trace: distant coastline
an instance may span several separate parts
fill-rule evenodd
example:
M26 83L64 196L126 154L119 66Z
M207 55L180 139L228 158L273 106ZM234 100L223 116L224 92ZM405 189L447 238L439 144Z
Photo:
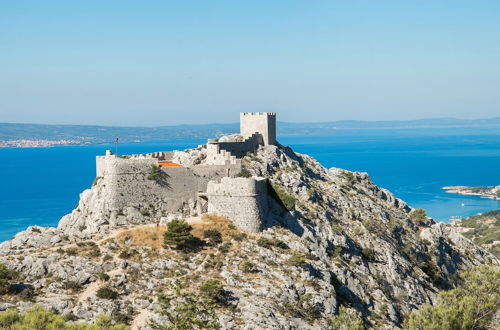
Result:
M123 142L135 142L198 139L203 139L235 133L239 131L239 124L235 123L203 124L194 124L170 126L138 127L83 125L61 125L6 123L0 123L0 148L44 147L68 145L95 145L114 142L117 136ZM349 130L357 130L362 131L396 129L404 130L419 129L432 129L441 128L445 129L464 128L470 129L479 128L497 132L500 125L500 118L468 120L449 118L440 118L436 119L430 119L399 121L360 121L352 120L329 122L307 123L301 123L279 122L278 136L283 136L321 134L329 134Z
M26 148L47 147L58 146L79 145L83 145L82 141L72 140L39 140L21 139L19 140L0 140L0 148Z
M474 187L466 186L447 186L441 188L448 193L450 193L465 195L478 196L495 200L500 200L500 185L498 186L472 186Z

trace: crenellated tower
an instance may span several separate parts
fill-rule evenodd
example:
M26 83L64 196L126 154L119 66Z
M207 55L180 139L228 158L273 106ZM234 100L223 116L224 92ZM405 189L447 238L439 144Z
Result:
M262 135L264 145L276 145L276 112L254 113L246 113L240 113L240 133L245 139L250 137L255 134L259 134Z

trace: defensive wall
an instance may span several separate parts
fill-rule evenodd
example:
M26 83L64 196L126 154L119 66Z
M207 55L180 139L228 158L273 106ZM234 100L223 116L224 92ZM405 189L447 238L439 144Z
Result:
M208 213L212 213L226 217L234 222L241 229L251 232L259 232L262 228L268 212L268 183L266 179L262 178L229 178L225 177L218 181L210 181L207 186L208 208Z
M105 156L100 156L96 158L97 177L103 180L105 192L109 199L108 205L109 210L119 212L127 208L132 207L138 210L145 209L154 209L158 215L177 214L191 215L202 213L201 201L197 193L206 192L208 181L225 177L235 177L241 170L241 163L232 165L202 165L191 167L159 167L157 174L151 177L152 167L158 165L158 158L122 158L109 154Z

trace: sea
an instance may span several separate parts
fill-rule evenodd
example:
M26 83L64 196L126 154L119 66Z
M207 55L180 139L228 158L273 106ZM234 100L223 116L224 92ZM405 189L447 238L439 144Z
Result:
M328 168L335 167L356 171L367 172L376 184L389 190L413 207L426 209L428 215L439 221L446 222L455 217L465 217L500 208L500 201L471 196L464 196L446 193L441 187L453 185L477 186L500 185L500 128L462 128L381 129L339 130L324 134L277 136L281 144L291 146L295 151L310 155ZM63 146L44 148L22 148L0 149L0 241L6 240L31 225L56 226L60 218L74 209L78 202L80 193L90 187L95 176L95 156L104 154L106 149L114 149L114 143L100 145L82 146ZM127 143L120 143L119 154L142 153L158 151L181 150L202 144L207 141L198 139Z

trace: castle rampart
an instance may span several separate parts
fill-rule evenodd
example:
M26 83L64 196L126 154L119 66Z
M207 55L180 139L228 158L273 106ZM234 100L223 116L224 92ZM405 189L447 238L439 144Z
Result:
M208 206L208 212L226 217L232 221L239 227L244 230L251 232L257 232L261 231L267 215L268 209L268 183L266 179L260 178L222 178L220 182L210 181L207 186Z

